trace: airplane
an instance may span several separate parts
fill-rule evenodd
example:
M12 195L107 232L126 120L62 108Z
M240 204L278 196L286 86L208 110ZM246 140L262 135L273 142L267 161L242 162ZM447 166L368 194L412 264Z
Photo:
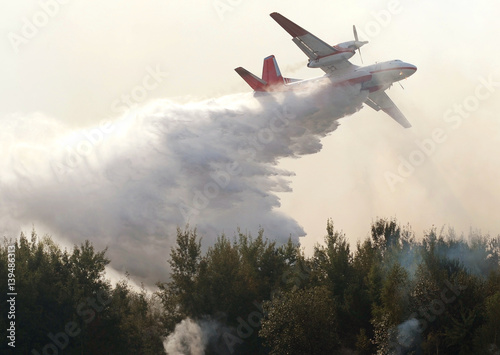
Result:
M355 40L341 43L331 46L277 12L273 12L269 15L292 36L292 41L309 57L307 68L321 68L326 74L319 78L302 80L283 77L279 69L276 59L273 55L265 58L264 62L262 78L260 78L241 67L234 69L250 86L257 93L285 92L304 89L325 81L336 86L361 84L361 90L365 90L368 94L365 104L377 111L383 111L406 129L412 126L403 114L385 92L394 83L407 78L415 73L418 68L414 65L398 60L393 60L360 67L349 62L350 58L354 56L357 50L361 56L360 48L369 42L359 40L356 27L352 26Z

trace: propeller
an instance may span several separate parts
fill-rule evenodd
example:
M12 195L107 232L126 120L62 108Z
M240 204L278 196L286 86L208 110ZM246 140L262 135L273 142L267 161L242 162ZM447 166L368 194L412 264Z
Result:
M355 25L353 25L353 32L355 40L355 46L357 49L359 53L361 60L362 64L363 63L363 59L362 58L360 47L369 42L367 41L359 41L357 30Z

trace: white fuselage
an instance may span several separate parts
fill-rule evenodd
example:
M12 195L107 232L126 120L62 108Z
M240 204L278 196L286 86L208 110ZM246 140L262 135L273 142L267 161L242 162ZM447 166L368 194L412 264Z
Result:
M352 66L342 70L336 70L331 74L327 74L321 77L293 82L286 85L286 90L299 90L309 88L321 83L330 83L336 86L339 85L362 84L361 89L371 92L381 90L385 90L390 87L393 83L404 79L414 74L417 69L415 65L397 60L383 62L361 67L357 66Z

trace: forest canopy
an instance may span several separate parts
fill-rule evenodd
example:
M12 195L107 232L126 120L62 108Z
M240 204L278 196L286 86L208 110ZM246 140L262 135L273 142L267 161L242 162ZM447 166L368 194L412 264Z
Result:
M14 276L16 296L8 296L5 292L0 323L5 335L0 346L0 353L52 354L372 354L498 354L500 350L500 238L472 232L466 237L456 235L453 229L439 230L432 228L419 237L407 226L400 226L395 219L379 219L372 223L369 237L353 246L349 244L344 233L335 229L332 221L328 219L324 242L315 246L313 254L306 257L302 248L290 240L285 245L278 245L261 231L255 236L237 231L233 237L222 235L203 253L196 228L177 229L176 244L165 258L165 277L157 283L155 292L134 288L126 277L113 285L105 276L105 267L110 263L105 250L97 251L89 240L65 251L48 236L39 238L34 230L29 237L23 234L15 240L5 238L0 250L0 282L6 291ZM14 347L9 337L12 320L15 324ZM8 297L14 297L14 319Z

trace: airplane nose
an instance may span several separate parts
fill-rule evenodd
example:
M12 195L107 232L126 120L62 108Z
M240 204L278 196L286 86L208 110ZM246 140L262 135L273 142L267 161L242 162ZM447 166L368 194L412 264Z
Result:
M408 77L412 75L417 71L417 67L414 65L409 63L405 63L405 71L406 77Z

